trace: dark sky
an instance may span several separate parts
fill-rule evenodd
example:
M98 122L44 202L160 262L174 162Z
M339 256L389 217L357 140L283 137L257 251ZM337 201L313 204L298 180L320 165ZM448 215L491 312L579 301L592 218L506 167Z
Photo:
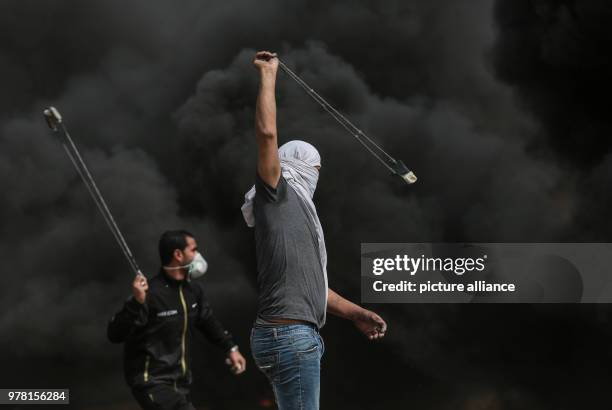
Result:
M323 165L315 202L326 234L331 288L358 302L360 242L478 241L557 242L609 241L612 170L611 122L607 103L612 92L612 10L604 0L268 1L59 1L4 0L0 8L0 185L4 193L0 206L0 333L1 387L70 387L74 409L130 409L131 397L122 377L121 348L105 339L106 322L130 293L131 272L58 142L49 133L40 113L47 104L60 108L138 260L149 276L157 270L156 242L162 230L183 227L194 232L211 268L204 280L211 303L249 357L248 335L255 312L255 278L252 233L244 224L239 209L255 170L254 107L258 77L250 63L255 49L274 50L309 83L417 173L420 182L410 188L390 176L294 83L281 73L277 91L280 140L305 139L320 149ZM390 322L387 340L371 346L347 323L331 318L323 331L327 349L323 364L322 407L341 409L577 409L593 407L609 398L611 309L604 305L370 305ZM235 380L222 364L222 355L202 339L195 363L194 401L205 409L254 409L272 394L250 359L247 375Z

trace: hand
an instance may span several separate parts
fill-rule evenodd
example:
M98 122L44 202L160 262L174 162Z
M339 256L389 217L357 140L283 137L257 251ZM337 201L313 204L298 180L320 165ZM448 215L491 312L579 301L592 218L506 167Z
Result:
M375 340L380 339L384 336L387 329L387 324L380 316L373 312L362 308L355 316L353 319L355 325L363 334L367 336L369 340Z
M134 279L132 286L133 294L134 298L140 303L144 305L146 296L146 292L148 289L148 283L146 278L143 274L139 272Z
M261 51L257 52L253 61L253 64L258 68L260 72L268 72L272 74L276 74L278 68L279 62L277 55L278 54L267 51Z
M246 370L246 360L238 350L229 353L225 363L232 367L230 369L234 375L238 375L242 373Z

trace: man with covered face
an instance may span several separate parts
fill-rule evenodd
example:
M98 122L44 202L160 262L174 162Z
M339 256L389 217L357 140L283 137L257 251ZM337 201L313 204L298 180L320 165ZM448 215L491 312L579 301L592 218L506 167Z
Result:
M326 267L327 257L323 232L313 200L321 166L320 154L313 146L303 141L290 141L279 148L277 140L275 91L276 76L279 63L275 54L265 51L256 53L254 63L260 74L260 85L256 107L256 136L258 151L255 185L246 194L242 212L247 225L254 228L256 246L258 294L258 311L251 335L251 349L257 366L267 377L271 384L280 410L319 409L320 361L325 347L319 331L325 322L327 312L352 321L371 340L383 338L387 327L383 319L375 313L360 307L338 295L328 287Z

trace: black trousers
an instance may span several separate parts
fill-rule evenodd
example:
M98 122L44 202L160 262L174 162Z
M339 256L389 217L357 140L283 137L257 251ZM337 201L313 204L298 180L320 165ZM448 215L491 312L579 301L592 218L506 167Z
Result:
M168 384L160 384L145 388L133 388L132 393L143 410L195 410L195 408L191 403L189 389L185 387L178 387Z

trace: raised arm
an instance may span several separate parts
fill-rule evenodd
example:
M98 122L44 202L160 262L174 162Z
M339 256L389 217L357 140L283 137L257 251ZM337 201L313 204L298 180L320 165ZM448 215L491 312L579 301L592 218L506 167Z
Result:
M387 328L387 324L378 314L363 308L344 298L332 290L328 288L327 311L331 314L346 319L351 320L359 330L371 340L375 340L384 337Z
M258 150L257 172L262 179L271 187L276 188L280 177L281 171L278 155L277 129L276 122L276 108L275 91L276 77L278 66L278 60L275 53L264 51L257 52L253 63L258 69L260 73L260 84L256 106L256 112L255 127Z

